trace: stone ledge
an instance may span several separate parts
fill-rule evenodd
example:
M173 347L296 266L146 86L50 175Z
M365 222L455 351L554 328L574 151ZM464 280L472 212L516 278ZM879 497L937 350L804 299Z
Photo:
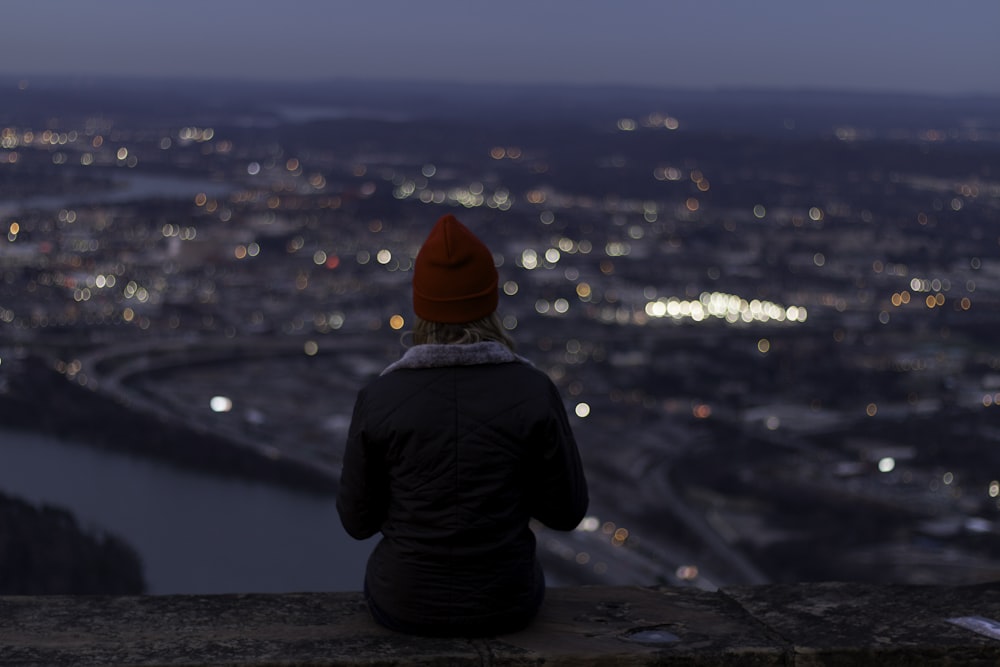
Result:
M0 665L233 665L648 665L668 663L690 665L1000 665L1000 641L946 621L950 618L978 616L1000 620L1000 584L956 588L824 583L738 587L712 592L683 588L593 587L550 589L539 619L526 631L482 640L416 638L387 631L372 623L359 593L328 593L111 597L0 597Z

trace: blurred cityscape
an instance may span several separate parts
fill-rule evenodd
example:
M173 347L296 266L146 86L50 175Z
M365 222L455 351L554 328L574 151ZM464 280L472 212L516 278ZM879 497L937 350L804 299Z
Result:
M523 354L552 376L566 400L591 483L591 515L570 535L537 530L547 567L557 582L720 585L774 581L841 580L920 583L974 583L1000 577L1000 99L798 93L329 83L327 87L34 79L0 81L0 405L6 423L61 433L87 410L89 435L107 445L142 448L113 429L123 413L216 435L262 461L295 463L334 480L356 390L401 354L411 322L409 284L413 258L435 219L452 212L493 248L502 283L501 314ZM54 391L63 397L57 406L37 404Z

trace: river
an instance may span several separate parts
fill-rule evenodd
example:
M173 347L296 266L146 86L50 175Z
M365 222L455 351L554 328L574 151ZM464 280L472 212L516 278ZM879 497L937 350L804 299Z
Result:
M40 195L21 199L10 199L0 202L0 215L14 215L26 209L37 208L49 210L68 206L104 203L120 203L151 198L165 198L172 199L192 197L201 191L211 196L222 196L235 189L236 185L199 178L190 178L183 175L150 174L116 169L112 174L116 187L69 194Z
M85 446L33 433L0 428L0 490L36 504L46 503L71 510L85 529L112 532L132 545L142 558L149 594L361 590L366 557L374 545L374 539L357 543L341 527L332 497L298 493L282 487L213 476L117 452Z

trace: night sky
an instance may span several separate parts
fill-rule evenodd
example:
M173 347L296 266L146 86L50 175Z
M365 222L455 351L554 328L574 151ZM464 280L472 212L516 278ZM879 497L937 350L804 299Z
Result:
M808 88L931 93L1000 93L1000 38L1000 3L996 0L839 0L833 3L798 0L509 0L503 3L465 0L172 0L168 2L129 0L5 0L0 8L0 76L28 77L43 74L78 74L297 80L355 78L380 80L545 83L617 83L667 87L725 87Z

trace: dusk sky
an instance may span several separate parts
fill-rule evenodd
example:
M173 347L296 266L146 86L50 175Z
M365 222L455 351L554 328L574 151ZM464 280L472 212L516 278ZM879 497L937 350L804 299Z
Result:
M0 8L0 75L22 77L43 74L112 74L177 77L303 80L339 78L480 82L609 83L708 88L727 87L809 88L937 93L1000 93L1000 0L839 0L835 3L806 0L513 0L501 3L472 0L177 0L166 2L131 0L5 0Z

